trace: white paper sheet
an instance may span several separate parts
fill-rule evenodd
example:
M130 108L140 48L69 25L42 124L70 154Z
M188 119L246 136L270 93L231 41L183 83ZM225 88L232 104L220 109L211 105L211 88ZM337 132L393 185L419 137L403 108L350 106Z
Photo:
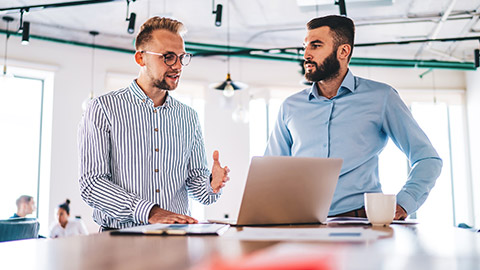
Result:
M382 236L387 236L388 232L362 228L363 227L343 228L272 228L244 227L243 230L226 234L221 237L228 238L233 238L242 240L263 241L316 241L339 242L359 242L375 240Z

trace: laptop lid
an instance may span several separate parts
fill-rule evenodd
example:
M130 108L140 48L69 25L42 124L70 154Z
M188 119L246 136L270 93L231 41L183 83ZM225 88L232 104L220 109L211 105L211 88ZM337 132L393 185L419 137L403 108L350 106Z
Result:
M301 157L275 156L266 156L264 157L253 157L250 166L238 217L234 225L265 225L322 223L326 220L336 186L342 164L342 159Z

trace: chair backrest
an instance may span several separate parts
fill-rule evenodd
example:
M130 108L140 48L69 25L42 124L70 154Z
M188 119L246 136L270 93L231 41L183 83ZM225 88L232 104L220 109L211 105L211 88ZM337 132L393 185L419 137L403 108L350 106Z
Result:
M38 238L39 224L38 220L35 218L10 218L12 219L0 220L0 242L16 240L34 238Z

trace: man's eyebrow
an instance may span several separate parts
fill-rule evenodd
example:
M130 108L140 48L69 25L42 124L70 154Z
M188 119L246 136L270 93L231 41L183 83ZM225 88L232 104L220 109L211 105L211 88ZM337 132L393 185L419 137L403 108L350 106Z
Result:
M303 47L305 47L309 44L324 44L324 42L320 40L315 40L305 43L303 43Z

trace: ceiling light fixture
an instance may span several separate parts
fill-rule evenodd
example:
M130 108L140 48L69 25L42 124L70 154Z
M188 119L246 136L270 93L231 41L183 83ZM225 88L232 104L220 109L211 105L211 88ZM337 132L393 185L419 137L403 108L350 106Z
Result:
M227 13L228 18L227 23L227 73L226 80L220 83L221 84L215 83L210 85L210 88L223 91L223 95L226 97L231 97L234 95L234 91L244 89L248 87L249 86L245 84L240 82L235 82L231 79L230 68L230 53L231 55L230 48L230 1L228 1L227 4Z
M22 39L21 44L23 45L27 45L29 44L30 30L30 22L25 21L24 23L23 21L23 26Z
M126 0L127 2L127 6L126 21L130 22L129 23L128 26L127 31L129 34L133 34L135 30L136 13L133 13L135 12L130 13L130 17L129 14L129 8L130 2L134 2L137 0Z
M1 18L6 22L6 34L5 45L4 58L4 62L2 76L0 77L5 78L7 77L7 55L8 49L7 51L8 45L8 41L10 36L9 27L9 23L13 21L14 20L12 17L8 16L5 16Z
M220 4L217 5L215 10L214 7L215 7L214 0L212 0L212 14L216 14L215 21L215 26L220 27L222 23L222 14L223 6Z
M474 60L475 66L477 69L480 65L480 51L479 49L475 49L474 51L474 55L475 59Z
M339 9L340 15L347 16L346 9L345 0L336 0L334 4L339 6Z
M82 107L83 111L85 111L89 103L94 97L94 81L95 69L94 71L95 63L95 37L100 34L99 33L98 31L90 31L89 33L92 37L92 47L91 66L91 87L89 95L82 103Z

